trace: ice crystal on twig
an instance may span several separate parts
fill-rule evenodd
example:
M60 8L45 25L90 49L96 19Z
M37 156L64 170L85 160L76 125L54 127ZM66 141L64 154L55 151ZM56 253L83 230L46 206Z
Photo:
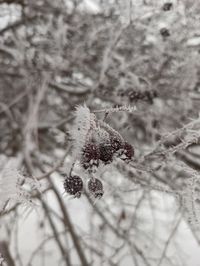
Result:
M122 112L126 111L124 112L132 113L136 111L137 110L136 106L133 106L133 107L129 105L130 106L121 106L113 108L103 109L99 110L95 110L94 113L111 113Z
M187 181L185 190L181 193L181 199L182 205L184 208L185 214L187 219L189 223L194 224L200 224L200 211L197 207L198 203L197 204L197 200L199 200L198 195L198 181L199 177L195 176L191 176Z
M3 211L10 202L19 203L21 203L29 207L34 205L32 200L31 198L31 194L25 187L25 185L30 185L28 186L32 189L39 189L39 185L38 182L34 181L34 179L29 178L25 178L20 172L20 171L16 169L5 168L1 171L0 176L0 211Z
M73 155L75 156L80 155L81 152L83 147L84 147L86 140L88 136L89 131L92 126L95 126L95 119L94 115L91 114L89 108L85 105L83 106L77 106L75 114L75 121L72 129L70 133L73 140Z

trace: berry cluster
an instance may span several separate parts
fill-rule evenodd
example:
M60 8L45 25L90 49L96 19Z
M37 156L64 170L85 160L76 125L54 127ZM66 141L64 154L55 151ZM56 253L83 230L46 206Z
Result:
M89 108L86 105L77 107L76 114L75 122L73 127L71 131L71 135L73 140L74 149L72 154L75 160L74 165L77 159L83 169L87 170L87 174L90 178L87 184L87 189L91 195L95 198L101 198L104 193L103 189L103 185L101 181L93 176L99 166L104 166L113 162L114 158L117 157L126 162L130 162L134 154L134 149L131 144L125 141L121 135L109 125L102 120L98 120L95 114L90 112ZM82 178L76 175L72 176L71 174L73 166L70 173L66 178L64 182L64 188L67 193L74 196L79 198L81 196L83 189L83 183Z
M77 198L80 198L83 191L83 183L82 178L76 175L70 175L65 178L64 184L64 188L67 193ZM87 185L87 189L90 194L95 198L99 198L99 199L103 196L104 192L103 190L103 186L102 182L98 179L93 177L91 177L88 182Z
M164 27L160 29L160 34L164 37L162 38L166 38L170 36L170 33L168 29Z
M155 90L146 90L142 91L130 89L125 90L127 91L120 91L118 95L122 97L127 96L130 102L137 102L139 100L145 101L150 103L151 104L153 103L153 99L157 97L157 91Z
M101 130L106 132L108 134L109 138L100 140L99 142L97 138L96 141L89 139L82 149L81 159L81 163L82 167L90 172L95 172L98 167L101 161L104 165L111 164L115 156L127 162L129 162L132 158L134 154L134 150L132 146L123 140L123 138L119 135L120 134L103 122L100 127L99 130L101 134Z
M170 11L172 9L173 5L171 2L167 2L163 5L163 9L162 7L163 11Z
M100 152L99 148L96 144L91 142L92 143L87 143L83 148L82 150L81 163L85 170L86 169L94 167L98 167L99 166Z
M112 147L111 143L107 142L108 143L100 143L99 147L100 155L99 159L105 164L108 164L112 162L113 160L113 155L115 151L116 150Z

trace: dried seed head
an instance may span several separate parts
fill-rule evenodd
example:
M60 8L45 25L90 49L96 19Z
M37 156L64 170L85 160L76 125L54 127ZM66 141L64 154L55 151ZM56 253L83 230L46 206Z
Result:
M131 160L134 155L134 150L133 146L126 142L125 142L123 147L122 152L120 156L121 159L128 162L129 161Z
M115 153L117 151L123 147L123 143L122 139L116 136L111 136L110 138L111 146L114 150Z
M100 127L104 129L109 135L109 139L111 143L117 141L115 142L123 143L123 139L121 135L118 133L120 132L118 132L109 125L107 123L100 121L99 120Z
M93 118L91 115L89 108L85 105L83 106L77 106L75 114L75 119L74 124L69 133L70 133L71 138L73 141L73 156L76 157L76 156L81 154L82 147L83 147L87 138L89 130L90 130L91 122L91 121Z
M163 11L170 11L173 5L171 2L166 2L163 6L162 10L163 8Z
M103 189L103 185L101 181L99 179L95 178L91 178L88 182L88 189L91 194L96 198L100 198L102 197L104 193Z
M161 28L160 30L160 34L164 37L169 37L170 35L170 33L168 29L166 28Z
M94 143L89 143L85 145L82 151L81 162L82 166L86 169L94 167L98 167L99 163L100 155L99 147Z
M83 183L82 179L78 176L74 175L75 176L70 176L65 179L64 183L64 187L65 191L71 195L73 195L78 198L80 198L83 188Z
M113 155L115 151L110 143L102 143L99 145L100 155L100 160L104 162L106 164L107 164L111 163L113 159Z

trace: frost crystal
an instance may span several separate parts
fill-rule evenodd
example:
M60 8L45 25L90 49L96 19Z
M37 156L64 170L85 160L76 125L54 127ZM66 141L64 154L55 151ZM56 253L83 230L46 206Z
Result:
M83 106L79 106L76 108L76 112L75 116L76 116L74 125L70 133L72 133L71 134L73 141L74 148L73 151L73 156L76 157L76 156L81 154L82 149L84 146L90 130L90 128L95 126L95 117L92 113L91 115L89 108L85 105Z
M0 174L0 211L4 210L7 205L11 200L15 203L22 203L26 205L31 206L33 205L30 193L26 190L24 186L25 184L29 184L32 188L38 188L38 184L33 180L29 178L26 178L22 175L20 173L17 169L12 169L6 168L5 170L4 168Z

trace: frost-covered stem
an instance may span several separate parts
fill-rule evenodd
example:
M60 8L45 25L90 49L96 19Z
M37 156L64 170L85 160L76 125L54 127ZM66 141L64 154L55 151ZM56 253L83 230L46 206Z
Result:
M81 262L83 266L89 266L89 264L87 261L86 257L82 248L79 242L79 239L71 222L70 217L67 211L66 207L63 202L60 194L56 187L52 181L50 177L48 180L55 195L57 199L61 209L64 219L63 221L66 227L68 228L75 246L77 252ZM40 163L41 162L38 162L38 166L43 172L43 169ZM43 207L45 207L45 203L46 202L42 201L43 205ZM47 215L49 216L49 212Z
M69 145L66 149L66 151L60 160L49 172L45 173L42 175L38 177L35 178L38 180L40 180L45 178L49 176L56 171L57 171L58 168L61 167L61 166L63 163L68 153L69 153L70 148Z
M51 180L50 178L49 180L50 184L51 182L52 188L58 201L63 214L64 219L64 223L67 228L68 228L75 246L77 252L79 257L82 264L82 266L89 266L89 264L82 248L80 244L80 241L76 233L72 223L71 222L69 215L67 211L66 207L63 202L59 192L57 190L55 186Z
M161 266L162 263L164 258L165 258L166 253L172 239L176 233L181 221L182 221L182 216L180 216L175 225L169 236L167 240L163 251L160 259L157 265L157 266Z
M136 252L142 259L147 266L151 266L150 265L147 260L142 251L137 245L133 243L128 239L124 233L125 232L120 232L120 230L112 225L107 218L99 208L95 205L93 203L90 197L86 194L87 198L89 202L93 207L95 211L101 218L104 222L111 230L117 236L125 241L126 241L129 246L131 250L131 252L133 248Z
M32 263L33 259L37 256L40 251L41 253L41 249L45 246L44 245L51 240L55 239L54 235L50 235L52 236L49 236L42 241L32 253L30 257L29 262L28 261L27 266L31 266L33 265ZM66 234L66 230L63 231L58 233L60 235Z
M69 175L70 177L72 174L72 172L74 168L76 161L74 162L73 163L70 170Z
M131 113L136 111L137 110L135 105L134 107L131 106L119 106L121 107L111 108L105 109L95 110L91 112L94 113L106 113L107 115L111 113L119 112L123 111Z
M66 256L66 251L62 245L62 244L59 238L58 233L52 218L50 214L49 215L49 211L48 207L43 199L41 199L41 202L46 215L52 230L55 238L55 240L57 243L60 251L63 258L65 258L66 266L71 266L70 259L69 261L69 256Z

